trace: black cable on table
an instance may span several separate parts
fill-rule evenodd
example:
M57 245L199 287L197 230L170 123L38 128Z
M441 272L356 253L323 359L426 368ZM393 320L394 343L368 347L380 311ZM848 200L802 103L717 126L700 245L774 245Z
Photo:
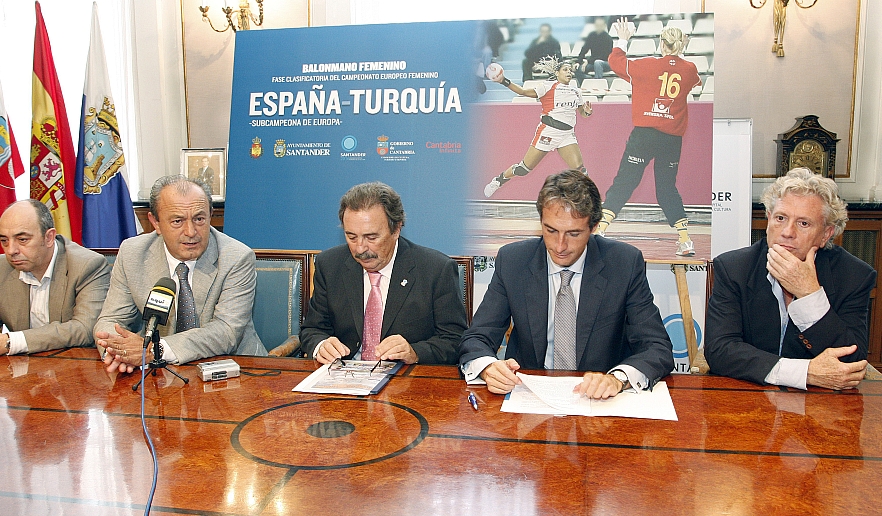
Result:
M145 392L146 388L145 379L145 372L147 368L146 363L146 345L142 350L141 383L141 402L140 415L143 431L150 450L153 462L153 474L152 483L144 513L145 516L149 516L157 484L158 472L158 462L155 447L146 424L145 413Z

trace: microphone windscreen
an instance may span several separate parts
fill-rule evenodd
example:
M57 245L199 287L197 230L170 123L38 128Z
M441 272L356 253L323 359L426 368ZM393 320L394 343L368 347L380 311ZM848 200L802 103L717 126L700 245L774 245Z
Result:
M171 278L167 277L163 277L158 280L153 288L161 287L167 289L171 291L172 295L176 295L176 286L174 282Z

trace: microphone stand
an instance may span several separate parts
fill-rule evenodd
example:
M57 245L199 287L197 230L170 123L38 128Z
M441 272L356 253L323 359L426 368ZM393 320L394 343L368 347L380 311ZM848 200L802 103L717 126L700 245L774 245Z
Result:
M151 340L153 345L153 349L154 359L143 367L147 367L155 377L158 369L164 369L183 381L185 384L189 384L189 380L168 367L169 366L169 362L161 358L160 332L157 329L153 331ZM141 384L141 379L131 388L135 392ZM148 337L145 337L144 347L146 348L148 344Z

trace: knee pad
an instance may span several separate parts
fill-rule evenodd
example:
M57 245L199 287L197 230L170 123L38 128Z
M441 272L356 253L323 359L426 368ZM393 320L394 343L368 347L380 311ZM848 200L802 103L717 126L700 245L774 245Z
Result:
M532 170L528 168L521 162L512 166L512 171L515 176L524 176L528 175Z

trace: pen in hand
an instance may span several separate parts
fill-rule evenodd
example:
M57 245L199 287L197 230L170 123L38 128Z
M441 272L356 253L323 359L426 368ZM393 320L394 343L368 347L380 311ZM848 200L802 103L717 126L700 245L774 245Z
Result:
M472 407L475 411L478 411L478 405L476 396L472 393L470 392L468 396L468 400Z

